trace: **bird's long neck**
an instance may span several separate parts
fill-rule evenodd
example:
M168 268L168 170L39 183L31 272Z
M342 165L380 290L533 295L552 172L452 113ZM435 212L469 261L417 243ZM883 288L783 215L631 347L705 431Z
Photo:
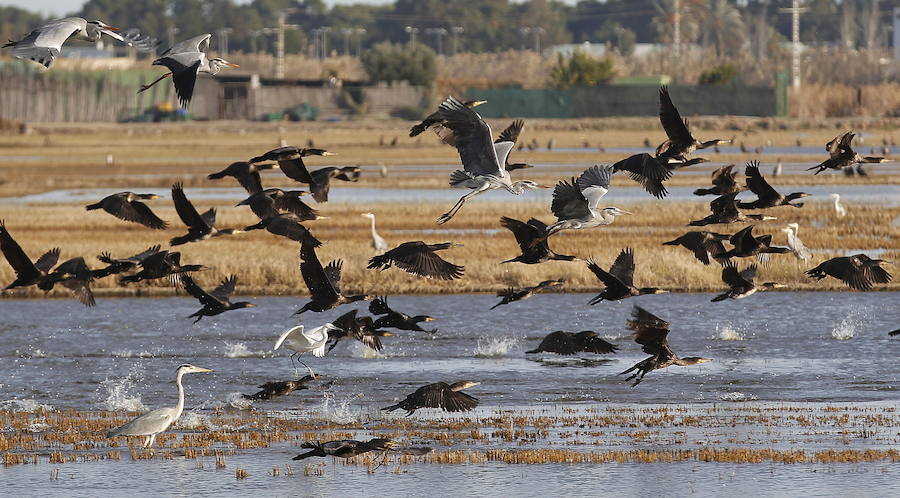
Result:
M377 238L378 236L375 226L375 217L373 216L370 218L371 222L371 230L373 238Z
M176 379L176 383L178 390L178 401L175 407L175 419L179 418L183 410L185 398L184 397L184 389L182 384L182 380L183 372L178 372Z

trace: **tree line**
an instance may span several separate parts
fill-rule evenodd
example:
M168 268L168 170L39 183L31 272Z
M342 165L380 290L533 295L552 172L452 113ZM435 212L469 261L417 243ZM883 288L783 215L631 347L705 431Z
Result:
M589 42L607 44L627 56L637 43L673 43L677 18L681 43L699 44L724 57L748 49L762 58L772 46L791 39L791 15L782 10L791 6L791 0L581 0L573 5L551 0L532 0L514 3L509 0L396 0L391 4L344 4L328 7L323 0L256 0L239 4L231 0L88 0L81 10L72 14L91 19L100 19L115 26L137 28L158 38L164 44L208 32L214 34L212 49L218 49L218 30L228 28L229 51L273 52L280 13L286 22L285 51L291 53L356 55L380 42L406 43L414 40L442 53L503 51L513 49L539 49L555 44ZM805 0L800 36L803 43L850 48L876 48L888 46L893 0ZM0 36L16 40L42 21L40 15L12 7L0 7Z

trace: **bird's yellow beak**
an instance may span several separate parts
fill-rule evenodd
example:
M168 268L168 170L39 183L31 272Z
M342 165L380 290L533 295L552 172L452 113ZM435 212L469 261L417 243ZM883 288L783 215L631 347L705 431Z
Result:
M479 101L474 101L472 107L476 107L486 103L488 102L485 100L477 100Z
M229 67L236 68L240 68L240 66L239 65L234 63L226 62L225 65Z
M153 194L152 194L150 198L151 199L158 199L160 198L159 195Z
M202 373L213 372L213 371L214 370L200 367L195 367L197 368L196 372L198 373Z
M102 29L104 29L112 31L120 31L120 28L111 26L106 26Z
M326 151L321 154L324 156L326 156L337 155L337 154L333 152Z
M428 316L424 321L427 322L431 322L435 320L433 317Z

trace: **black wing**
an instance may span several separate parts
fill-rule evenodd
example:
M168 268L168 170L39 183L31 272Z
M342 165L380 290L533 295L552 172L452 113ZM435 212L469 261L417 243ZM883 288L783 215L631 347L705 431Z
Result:
M577 186L574 176L571 181L561 180L555 187L553 193L553 198L551 204L551 210L558 220L565 220L582 218L588 216L590 213L587 200Z
M625 248L620 253L611 267L609 273L611 274L627 286L633 286L633 275L635 267L633 249L629 248Z
M694 142L694 138L691 134L686 121L682 117L669 96L668 88L664 86L659 89L659 104L660 102L659 115L660 121L666 133L670 140L683 144L690 144Z
M224 304L220 299L203 289L194 281L190 275L185 274L180 277L182 285L187 293L198 299L202 306L220 306Z
M14 270L19 280L28 281L32 281L40 277L40 272L9 233L5 226L4 222L0 219L0 248L10 265Z
M223 280L220 285L215 288L210 294L220 300L227 302L229 298L234 292L236 285L237 279L236 275L231 275Z
M190 229L200 231L208 231L211 226L204 217L201 216L191 202L187 198L183 190L183 186L180 182L173 185L171 189L173 201L177 213L185 225L187 225Z
M663 183L666 180L672 175L672 171L656 158L649 154L645 153L640 153L628 157L613 164L613 171L627 171L631 179L640 184L647 192L660 199L664 198L668 192Z
M340 293L335 287L319 260L312 245L305 243L301 243L300 257L301 261L300 268L303 279L312 296L318 299L337 299ZM340 261L335 262L333 261L329 266L337 264L337 270L338 276L340 271Z
M746 167L745 171L747 188L748 188L761 199L771 199L778 198L779 194L765 179L759 171L759 161L751 161Z
M495 142L495 143L504 142L511 142L516 143L520 134L523 129L525 124L523 120L515 120L506 128L501 132Z

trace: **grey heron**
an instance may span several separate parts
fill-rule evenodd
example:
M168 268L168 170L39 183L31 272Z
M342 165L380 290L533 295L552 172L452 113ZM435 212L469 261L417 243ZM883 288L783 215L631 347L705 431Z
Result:
M49 68L60 52L64 43L71 38L94 42L100 41L102 33L134 47L141 51L150 52L155 46L155 40L141 37L136 30L129 30L121 34L117 33L119 29L98 20L89 21L79 17L67 17L67 18L51 20L35 28L19 41L11 40L2 47L12 47L11 52L13 56L19 59L28 59Z
M138 93L143 92L168 77L172 77L178 99L182 107L187 107L192 98L197 77L200 72L215 75L219 73L221 69L228 67L235 68L240 67L221 58L210 59L207 54L211 34L203 34L176 44L165 51L151 64L166 66L170 71L147 85L143 85Z
M757 264L752 264L743 270L739 271L734 263L727 261L723 266L721 278L723 282L729 286L729 289L723 293L714 297L710 302L717 302L729 299L742 299L751 295L758 291L775 289L784 287L783 285L773 282L766 282L762 284L756 284L754 280L756 276L757 268Z
M780 230L785 233L788 247L797 260L798 267L802 261L804 262L812 258L811 252L800 239L798 235L799 228L799 224L795 223L791 223Z
M372 247L375 252L381 254L388 250L389 246L386 240L382 237L376 232L375 221L375 215L372 213L363 213L360 215L367 218L371 220L371 225Z
M825 147L826 151L829 152L830 157L818 165L810 167L806 170L816 170L814 174L818 174L828 169L839 170L854 164L871 163L882 163L890 161L882 157L862 156L857 152L852 149L851 144L855 135L852 131L847 131L828 142Z
M840 195L836 193L831 193L830 197L833 201L833 205L836 213L839 218L844 218L847 214L847 210L845 206L840 202Z
M475 112L453 97L450 97L440 105L438 113L453 134L464 170L457 170L452 173L450 179L450 186L468 188L474 190L461 197L455 205L438 219L439 224L446 223L459 211L467 200L488 191L502 188L516 195L522 194L526 189L549 188L528 180L513 181L505 167L509 153L515 144L510 141L494 142L490 126Z
M562 230L569 229L583 229L612 224L617 216L633 214L616 207L598 208L601 199L608 191L610 184L612 172L612 167L595 165L582 173L577 180L573 177L570 182L564 180L559 182L554 189L551 209L558 221L547 228L544 239Z
M182 376L189 373L213 372L212 370L188 364L181 364L176 371L176 383L178 390L178 403L173 407L163 407L144 414L121 426L108 431L107 437L126 436L144 436L143 448L151 448L157 435L165 431L181 416L184 406L184 389L182 383Z

